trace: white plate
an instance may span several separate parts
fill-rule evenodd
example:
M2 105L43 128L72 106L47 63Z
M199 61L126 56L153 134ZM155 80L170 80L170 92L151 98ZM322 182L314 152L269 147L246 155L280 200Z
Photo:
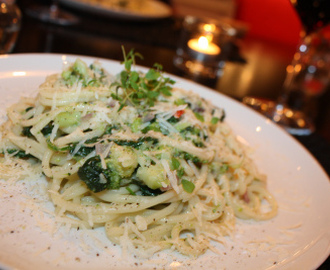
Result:
M111 1L107 1L85 0L60 0L61 4L77 9L92 13L94 13L111 17L127 19L128 20L142 20L159 19L168 17L172 15L172 11L170 7L166 4L162 2L155 0L144 0L143 6L134 9L126 8L122 7L122 8L115 6L111 5Z
M231 99L192 82L178 78L173 76L179 86L185 89L195 91L225 109L228 121L240 140L250 145L254 150L253 157L261 172L268 174L268 189L273 193L279 204L279 215L270 221L260 222L237 220L236 232L233 239L227 239L225 246L217 245L220 256L209 251L197 259L184 258L169 252L163 252L150 260L139 260L129 257L122 261L119 247L111 245L101 230L87 234L81 231L67 231L63 228L51 235L50 232L54 224L48 214L41 211L38 204L25 193L33 194L37 191L29 191L31 185L35 185L33 181L23 184L19 181L14 187L0 179L0 262L12 269L136 269L220 269L315 269L326 259L330 251L330 185L328 177L313 157L294 139L272 123L241 104ZM46 75L61 71L63 61L74 61L77 56L42 54L0 56L0 74L1 112L4 113L5 106L19 100L20 95L35 94L38 86L44 79ZM105 68L114 74L123 69L118 62L100 59ZM38 180L38 189L46 188L43 180ZM87 57L80 57L89 64L95 59Z

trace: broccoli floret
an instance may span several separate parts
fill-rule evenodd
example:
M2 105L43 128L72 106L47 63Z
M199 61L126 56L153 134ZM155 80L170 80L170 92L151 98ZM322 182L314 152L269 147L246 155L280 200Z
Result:
M85 62L84 62L80 59L76 59L76 60L72 67L73 73L82 76L80 77L85 77L87 74L88 67Z
M170 183L166 176L163 166L160 164L156 164L154 165L146 166L142 166L138 168L136 176L150 188L153 189L158 189L164 186L168 186Z
M137 158L135 153L130 147L114 145L111 150L110 158L105 158L106 168L102 168L101 160L100 156L96 156L89 159L85 162L83 166L79 168L78 172L78 176L87 184L88 188L94 192L99 192L106 189L118 189L121 185L121 181L123 178L127 178L131 176L135 170L138 165Z
M82 181L84 181L90 190L94 192L98 192L102 191L106 189L116 189L120 187L120 183L121 177L115 172L110 170L109 168L103 169L101 164L101 160L99 156L96 156L89 159L84 163L82 167L80 167L78 171L78 175Z
M125 146L121 146L114 144L111 149L111 152L110 157L105 160L108 168L109 168L113 171L116 171L119 175L120 177L125 178L129 177L131 176L138 165L137 156L133 149L130 147Z
M86 63L79 59L77 59L73 65L68 69L63 71L61 75L62 79L66 82L67 85L71 85L78 80L83 79L85 84L85 82L88 76L88 67L86 64Z

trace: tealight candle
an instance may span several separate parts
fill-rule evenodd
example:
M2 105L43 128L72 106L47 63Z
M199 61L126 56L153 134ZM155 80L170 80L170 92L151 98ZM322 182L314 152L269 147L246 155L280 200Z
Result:
M177 67L185 72L199 76L213 79L220 74L222 69L225 55L222 50L222 44L225 44L224 40L222 24L218 21L214 20L207 20L191 16L186 16L183 23L182 31L174 59L174 63Z
M200 53L208 55L212 55L214 56L219 54L220 52L221 51L219 46L214 43L210 42L209 42L208 38L204 36L200 36L199 39L192 39L188 41L188 47L193 50Z

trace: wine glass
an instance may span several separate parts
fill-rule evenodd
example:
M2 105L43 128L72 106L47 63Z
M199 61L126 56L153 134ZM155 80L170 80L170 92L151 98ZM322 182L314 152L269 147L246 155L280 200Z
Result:
M283 86L283 92L280 96L277 101L271 101L255 97L247 97L243 98L243 103L255 109L284 128L290 133L294 135L308 135L315 131L314 120L316 116L318 99L328 88L330 84L330 35L329 14L330 8L327 0L290 0L301 20L303 27L302 37L291 64L286 69L286 77Z
M26 11L29 16L36 18L44 22L56 24L61 25L70 25L78 23L78 18L72 14L64 11L60 9L59 4L59 0L52 0L50 7L39 6L35 6L30 8Z
M11 53L14 47L20 30L21 22L21 12L18 6L14 2L8 1L0 0L0 54L6 54Z

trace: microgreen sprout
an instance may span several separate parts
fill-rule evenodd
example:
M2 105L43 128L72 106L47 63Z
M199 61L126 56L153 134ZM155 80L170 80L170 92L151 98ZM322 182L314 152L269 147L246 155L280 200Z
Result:
M119 110L128 105L135 106L142 109L152 107L160 95L171 96L171 92L174 81L168 78L163 75L162 66L159 64L154 64L153 68L149 69L147 73L138 72L132 69L136 62L136 57L143 59L142 55L132 50L127 53L122 47L124 60L123 62L125 69L120 74L119 80L111 85L117 88L116 94L111 95L113 98L119 101L120 105ZM122 89L123 94L119 94L119 89Z

